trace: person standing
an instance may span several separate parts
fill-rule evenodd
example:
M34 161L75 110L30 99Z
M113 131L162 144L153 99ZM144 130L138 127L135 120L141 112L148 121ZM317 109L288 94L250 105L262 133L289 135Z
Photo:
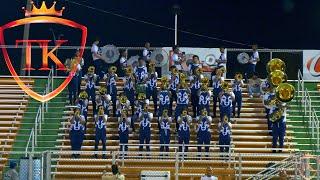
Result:
M128 117L127 112L124 108L121 112L121 117L119 118L119 122L118 129L119 137L120 151L122 156L126 156L125 155L128 150L128 146L126 145L121 145L124 144L128 144L129 136L129 130L131 119L132 118Z
M238 72L239 73L236 73L233 81L232 82L232 89L235 96L235 100L233 102L233 106L232 104L233 110L233 117L235 117L235 110L237 105L237 117L240 118L240 113L242 105L242 88L244 85L242 78L242 74Z
M272 142L272 148L283 148L284 146L284 139L286 131L286 103L279 102L277 105L270 109L270 121L271 119L273 123L272 126L272 133L273 137ZM279 114L277 113L281 113L281 115L279 119L276 114ZM271 152L276 153L276 149ZM279 147L277 144L278 140L279 142ZM282 150L277 151L280 152L282 152ZM277 112L278 111L280 112Z
M248 76L249 77L256 73L256 66L257 62L259 62L260 61L258 49L258 45L257 44L253 44L255 45L252 45L252 54L247 64L247 69L245 75L246 80L248 80Z
M130 103L132 114L134 114L134 110L135 94L135 78L133 74L133 70L132 66L128 66L125 71L126 71L126 76L124 78L124 88L123 86L124 93L127 98L130 102Z
M203 77L202 73L202 69L200 67L196 67L195 66L194 71L192 76L190 76L191 94L191 102L193 109L193 115L195 118L198 114L199 108L199 96L200 86L200 82Z
M220 51L221 55L219 57L216 61L217 61L217 68L219 69L223 69L224 72L228 71L226 70L227 58L225 51L225 48L224 47L220 47ZM225 74L223 74L223 77L225 77Z
M186 145L188 145L190 140L190 125L192 121L192 118L189 114L188 116L188 111L187 109L183 109L182 114L178 117L177 121L178 125L178 138L179 148L179 152L182 152L182 147L184 146L184 152L188 152L188 146L185 146Z
M143 49L142 56L144 60L144 61L148 63L151 59L151 54L152 52L150 50L150 44L151 43L147 42L146 41L145 46Z
M231 141L231 129L232 127L230 121L229 123L229 119L226 115L223 117L223 121L218 124L219 132L219 145L221 146L220 148L220 152L224 153L228 153L229 152L229 148Z
M155 70L155 63L154 61L150 61L149 64L149 71L147 81L147 86L146 97L150 102L151 96L153 101L154 107L154 114L156 114L157 110L157 82L158 74Z
M254 93L258 95L256 96L260 96L261 94L261 80L262 79L258 78L257 73L254 73L252 77L252 78L249 79L248 84L248 89L249 97L252 98L253 98L253 95Z
M139 140L139 144L148 144L146 146L146 151L150 152L150 146L151 130L151 121L153 118L153 114L149 112L148 111L148 106L144 106L144 109L139 118L140 120L140 125ZM139 147L139 151L143 151L143 146L141 145Z
M201 114L200 110L202 109L206 109L208 115L209 113L210 115L210 101L212 94L208 87L209 81L210 80L206 77L204 77L201 81L201 88L199 94L198 111L199 116Z
M169 87L171 95L169 109L169 116L173 115L172 114L173 108L172 110L173 106L173 101L177 101L177 87L180 81L179 74L178 75L178 70L175 66L171 66L170 69L171 73L169 78L170 82Z
M127 57L127 50L122 50L120 60L119 59L120 63L119 76L121 77L125 76L126 72L126 68L128 67L127 60L128 62Z
M102 142L102 151L106 151L106 125L108 116L104 114L104 108L101 104L98 108L98 115L96 115L95 120L95 145L94 150L97 151L98 151L98 146L101 139ZM103 159L106 159L106 155L104 153L102 156ZM98 158L97 154L95 154L94 157L97 158Z
M113 108L113 115L116 116L116 108L117 94L117 90L116 83L118 79L118 75L116 74L117 68L115 66L111 66L110 68L109 66L108 72L109 73L105 74L103 79L105 80L106 84L107 92L111 97L112 104Z
M78 108L76 108L74 112L74 116L70 119L70 130L69 135L70 139L71 149L73 151L80 151L82 146L83 140L84 140L85 122L84 117L80 115L80 109ZM80 155L78 154L72 154L72 157L75 158L79 158Z
M197 131L197 141L198 145L210 145L211 137L211 132L210 128L212 120L213 119L209 116L208 115L207 111L205 108L201 110L201 115L197 117L198 124ZM209 151L209 146L206 146L205 149L206 153L210 152ZM199 153L202 151L202 147L200 146L198 146L198 151ZM208 157L208 154L205 155Z
M99 79L102 79L103 77L103 69L102 69L104 62L103 63L103 58L101 54L101 50L98 45L99 45L100 41L100 39L98 38L96 38L92 45L91 50L93 61L93 62L95 69L95 75L96 73L99 77Z
M88 100L91 100L92 102L93 110L93 114L96 114L96 89L95 91L96 84L98 81L98 76L94 73L95 69L95 67L94 66L90 66L87 73L84 77L84 81L86 82L86 91L88 95Z
M219 96L220 102L220 119L221 123L223 121L223 117L226 115L230 121L231 116L232 106L234 99L235 101L235 97L234 93L229 91L228 88L228 84L227 82L223 82L226 84L224 88L221 92Z
M213 118L217 117L216 116L216 112L217 102L219 102L219 95L222 90L221 85L224 80L224 78L220 76L222 76L222 71L219 69L217 69L216 72L216 74L211 77L212 81L213 93Z
M9 166L10 169L4 174L4 179L2 180L19 180L19 175L17 171L16 170L17 163L13 161L10 161Z
M159 116L160 130L160 144L161 144L160 148L160 152L166 151L164 152L169 152L169 148L168 144L170 144L170 125L172 121L171 117L168 116L168 109L164 109L162 112L162 114L160 118Z

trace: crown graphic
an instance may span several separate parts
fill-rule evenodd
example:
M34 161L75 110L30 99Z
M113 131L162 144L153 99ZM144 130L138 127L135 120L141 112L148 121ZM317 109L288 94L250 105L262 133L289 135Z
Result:
M26 17L31 16L47 15L56 16L62 16L63 10L64 12L65 7L61 7L63 8L60 10L55 10L56 1L54 1L52 6L49 9L46 5L45 1L42 1L42 4L40 8L38 8L35 6L33 1L31 1L31 6L32 4L31 11L27 9L24 6L23 8L25 11L25 15Z

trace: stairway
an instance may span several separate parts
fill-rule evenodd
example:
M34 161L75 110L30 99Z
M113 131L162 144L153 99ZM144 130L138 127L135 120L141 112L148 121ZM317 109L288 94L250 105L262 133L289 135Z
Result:
M13 78L7 78L1 77L0 80L0 152L0 180L3 171L5 170L5 164L7 164L9 155L13 148L13 144L17 138L17 133L21 127L23 120L22 120L25 115L25 111L27 106L29 102L29 96L22 90L20 88L16 82ZM28 87L32 89L34 81L30 79L21 79Z
M283 153L272 154L270 149L265 149L271 147L271 137L268 133L263 104L259 96L249 100L246 89L243 89L243 106L241 118L234 118L232 143L234 146L234 153L247 153L253 155L249 157L243 158L242 167L243 177L248 177L264 169L268 163L273 162L280 161L288 156L292 152L296 150L295 147L296 143L292 142L293 134L293 130L287 130L287 134L285 138L285 148ZM99 178L104 170L110 171L111 159L93 159L91 154L86 155L82 155L80 159L71 159L70 155L61 155L51 159L56 162L54 174L55 179L68 179L73 178L82 179ZM121 166L121 171L125 174L127 179L139 179L139 174L141 170L167 170L174 174L175 164L175 160L145 160L139 159L124 159L124 166ZM185 175L183 179L198 178L205 172L207 166L211 166L215 169L223 171L226 167L226 161L185 160L184 167L180 168L179 172ZM62 144L57 146L61 152L70 151L69 131L68 127L69 123L68 120L72 115L73 111L67 108L63 111L65 113L59 129L59 138L56 140ZM119 151L118 134L117 128L118 124L116 117L109 117L107 125L107 151ZM87 126L87 133L82 148L83 151L93 151L94 147L94 126L92 114L92 107L90 104ZM212 131L212 137L211 144L218 144L218 138L217 125L220 117L214 119L211 127ZM155 144L159 144L159 137L157 128L156 117L152 122L152 132L151 143ZM130 133L129 144L138 144L138 133ZM192 131L190 144L196 144L196 133ZM122 90L123 82L117 82L118 92ZM177 143L175 134L171 134L171 143ZM137 151L137 147L131 147L128 151ZM154 152L159 152L159 147L150 149ZM171 132L174 132L175 127L175 123L172 123ZM190 148L189 151L196 152L196 148ZM218 152L218 149L211 149L212 152ZM152 113L153 106L151 102L150 107ZM138 123L136 123L136 129L138 129ZM191 106L188 111L191 112ZM109 154L107 158L111 158Z

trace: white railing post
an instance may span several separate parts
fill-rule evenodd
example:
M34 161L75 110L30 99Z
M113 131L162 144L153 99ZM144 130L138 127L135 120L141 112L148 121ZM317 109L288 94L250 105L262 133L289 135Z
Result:
M50 180L51 178L51 153L49 150L46 155L46 180Z
M33 129L32 134L32 141L31 152L33 153L34 152L35 142L35 132Z
M178 154L177 149L175 149L175 160L176 158L175 163L175 180L179 180L179 152Z
M38 112L35 119L35 129L34 127L35 131L34 134L35 138L34 136L35 146L37 146L37 138L38 132L37 134L38 124L38 118L37 120L38 116L37 118L38 114Z

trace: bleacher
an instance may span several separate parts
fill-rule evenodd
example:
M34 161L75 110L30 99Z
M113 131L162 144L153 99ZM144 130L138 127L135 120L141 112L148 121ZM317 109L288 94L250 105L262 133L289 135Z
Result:
M282 153L271 153L272 139L268 130L262 101L260 97L248 98L247 92L246 88L243 88L243 105L240 118L233 118L232 143L234 153L251 153L253 156L246 156L242 158L242 169L243 177L248 177L264 169L268 163L281 161L287 157L296 150L294 146L292 131L287 130L285 138L285 146ZM110 167L112 162L111 155L107 155L108 159L94 159L92 154L84 154L78 159L72 159L70 155L61 155L55 159L57 163L53 172L55 179L68 179L72 178L81 179L100 178L104 169L110 172ZM168 170L174 176L175 164L175 160L166 159L153 160L143 159L139 158L132 158L124 159L124 166L121 166L121 172L125 174L128 179L139 179L139 174L141 170ZM182 179L198 178L205 173L207 166L211 166L217 170L216 175L221 177L226 173L234 175L234 167L229 167L227 161L218 160L214 161L198 160L191 160L185 159L184 166L179 169L179 174ZM73 113L72 109L66 107L60 129L59 137L58 141L62 143L57 147L63 152L70 151L69 130L69 119ZM118 130L118 125L117 118L109 116L107 126L107 151L119 151ZM86 137L83 143L82 151L94 151L94 126L91 101L89 107ZM211 126L212 134L211 144L218 144L218 132L217 128L219 117L213 119L213 122ZM151 144L159 144L159 137L156 117L152 122L152 127ZM134 133L130 133L129 144L139 144L139 132ZM197 144L196 139L196 133L194 130L194 124L190 127L193 131L191 134L190 144ZM171 133L171 144L178 144L176 133ZM122 92L123 83L120 79L117 83L118 93ZM129 151L138 151L138 146L129 146ZM151 152L159 152L159 147L151 146ZM191 147L188 152L197 152L197 147ZM209 152L219 152L219 148L212 148ZM170 132L174 132L175 127L175 123L172 123ZM153 104L150 100L150 111L153 112ZM192 112L191 105L188 112ZM137 131L139 125L135 124ZM172 147L169 151L175 151ZM216 114L219 115L219 109Z
M29 96L21 89L13 78L7 78L1 77L0 80L0 151L5 152L10 152L12 148L16 136L21 124L23 116L27 106ZM2 174L4 167L7 162L8 154L0 154L0 174ZM23 79L23 81L28 87L32 88L33 84L34 84L34 80L28 79Z

